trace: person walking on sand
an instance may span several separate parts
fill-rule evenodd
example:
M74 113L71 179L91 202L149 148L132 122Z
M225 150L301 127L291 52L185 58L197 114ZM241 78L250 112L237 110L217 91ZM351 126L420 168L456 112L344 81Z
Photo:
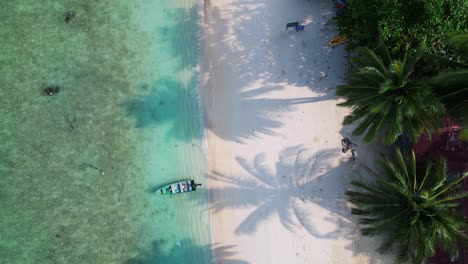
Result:
M350 139L345 137L341 140L342 148L342 152L345 153L349 150L351 150L352 158L354 161L356 154L354 146L358 146L357 145L353 143L349 140Z

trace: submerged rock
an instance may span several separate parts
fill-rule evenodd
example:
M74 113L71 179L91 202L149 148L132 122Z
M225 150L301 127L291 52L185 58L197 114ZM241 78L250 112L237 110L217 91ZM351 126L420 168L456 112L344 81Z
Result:
M72 10L69 10L65 12L64 21L67 23L71 21L76 15L76 12Z
M60 87L56 85L46 85L48 86L44 86L42 90L43 95L50 96L56 95L60 90Z

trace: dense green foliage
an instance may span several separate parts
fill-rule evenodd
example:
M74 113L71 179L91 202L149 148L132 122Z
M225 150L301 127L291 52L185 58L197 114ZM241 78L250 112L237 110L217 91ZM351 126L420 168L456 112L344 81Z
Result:
M356 124L352 135L364 135L364 141L371 141L382 135L385 143L395 143L400 135L414 143L421 133L431 134L439 124L442 116L447 115L453 116L466 124L468 115L468 0L347 0L347 6L338 18L339 31L348 38L348 48L354 51L351 61L353 69L345 84L337 87L336 94L346 99L340 106L350 107L352 111L343 121L344 125ZM380 253L395 252L399 263L419 263L434 254L436 246L441 246L449 253L456 254L458 243L468 244L468 238L465 233L468 224L456 210L458 204L456 200L468 197L468 193L460 192L460 183L467 174L453 181L447 179L446 164L443 160L428 164L425 168L417 172L414 152L406 162L399 149L394 162L387 158L380 163L384 173L372 186L359 182L352 182L359 191L347 191L351 201L355 206L351 213L358 216L364 236L383 236L383 241L379 248ZM460 138L467 138L466 128ZM427 48L420 43L428 43Z
M425 79L415 74L415 66L424 54L424 46L420 45L415 52L408 52L402 60L393 60L386 46L377 54L367 48L360 48L356 49L357 56L352 59L358 69L351 74L346 85L337 86L336 94L344 97L346 101L338 105L352 108L352 112L344 119L343 124L348 125L359 121L359 123L352 133L356 135L365 134L364 140L370 141L376 138L380 133L385 132L384 141L389 144L394 143L400 135L405 134L414 142L421 132L425 132L430 135L431 129L437 127L439 119L445 110L439 100L435 97Z
M422 170L417 170L414 152L409 162L405 161L400 151L397 150L396 161L392 161L388 158L379 162L384 174L373 185L355 181L351 184L358 188L358 191L348 191L349 199L355 206L351 213L358 216L363 235L371 236L382 235L383 240L378 249L381 253L394 252L398 258L397 263L419 263L434 254L436 246L441 246L449 253L456 254L458 243L468 244L468 238L464 232L468 226L462 215L456 211L459 204L457 200L468 197L468 192L461 192L460 183L468 174L449 182L447 178L446 162L442 160L427 164Z
M341 33L347 36L349 40L349 48L353 49L359 46L366 46L372 49L376 47L381 43L386 43L390 48L392 53L402 52L407 45L414 47L425 40L430 43L432 48L437 49L441 46L441 40L447 36L456 33L467 32L468 28L468 1L464 0L391 0L386 1L378 0L348 0L346 8L338 20Z

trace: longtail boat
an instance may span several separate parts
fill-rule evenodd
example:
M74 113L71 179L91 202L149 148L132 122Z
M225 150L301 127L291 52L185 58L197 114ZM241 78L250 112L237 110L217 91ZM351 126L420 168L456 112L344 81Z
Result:
M194 180L185 180L173 183L164 186L158 189L155 193L161 195L169 195L183 193L196 191L197 186L201 186L201 184L196 184Z

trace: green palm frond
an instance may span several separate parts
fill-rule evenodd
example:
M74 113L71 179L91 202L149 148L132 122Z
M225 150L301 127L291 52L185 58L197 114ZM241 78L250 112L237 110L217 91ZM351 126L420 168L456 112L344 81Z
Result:
M468 197L468 193L461 190L460 182L467 177L468 172L449 183L447 176L447 169L446 162L442 159L428 164L421 170L416 170L416 160L413 152L409 160L405 160L398 149L395 161L386 158L378 162L388 180L378 180L372 184L368 184L358 181L353 181L352 185L356 190L347 191L350 201L354 206L351 213L357 216L361 229L362 234L368 236L382 236L382 242L378 249L382 253L395 253L398 263L420 263L434 254L436 246L441 246L450 252L456 254L456 250L459 243L468 243L468 239L464 231L468 228L468 224L456 210L459 205L458 200Z
M401 74L402 80L408 80L409 76L413 73L416 63L422 58L425 53L426 48L425 43L421 43L417 48L414 54L410 55L406 57L404 63L404 67Z
M461 34L450 37L447 42L448 46L452 48L456 55L457 56L461 59L461 61L467 64L466 66L468 67L468 34Z
M458 49L468 50L468 34L458 34L458 35L451 36L447 42L450 46L454 46L460 48Z
M381 60L383 60L382 61L386 68L387 67L391 64L392 60L389 49L388 48L386 45L381 44L378 48Z
M468 108L468 69L448 69L441 72L430 80L430 82L436 94L445 105L449 113L457 115L460 110Z
M362 67L368 66L374 68L382 73L386 71L386 67L383 62L378 55L371 50L365 47L358 47L355 51L357 55L357 56L353 57L351 61L356 64Z

